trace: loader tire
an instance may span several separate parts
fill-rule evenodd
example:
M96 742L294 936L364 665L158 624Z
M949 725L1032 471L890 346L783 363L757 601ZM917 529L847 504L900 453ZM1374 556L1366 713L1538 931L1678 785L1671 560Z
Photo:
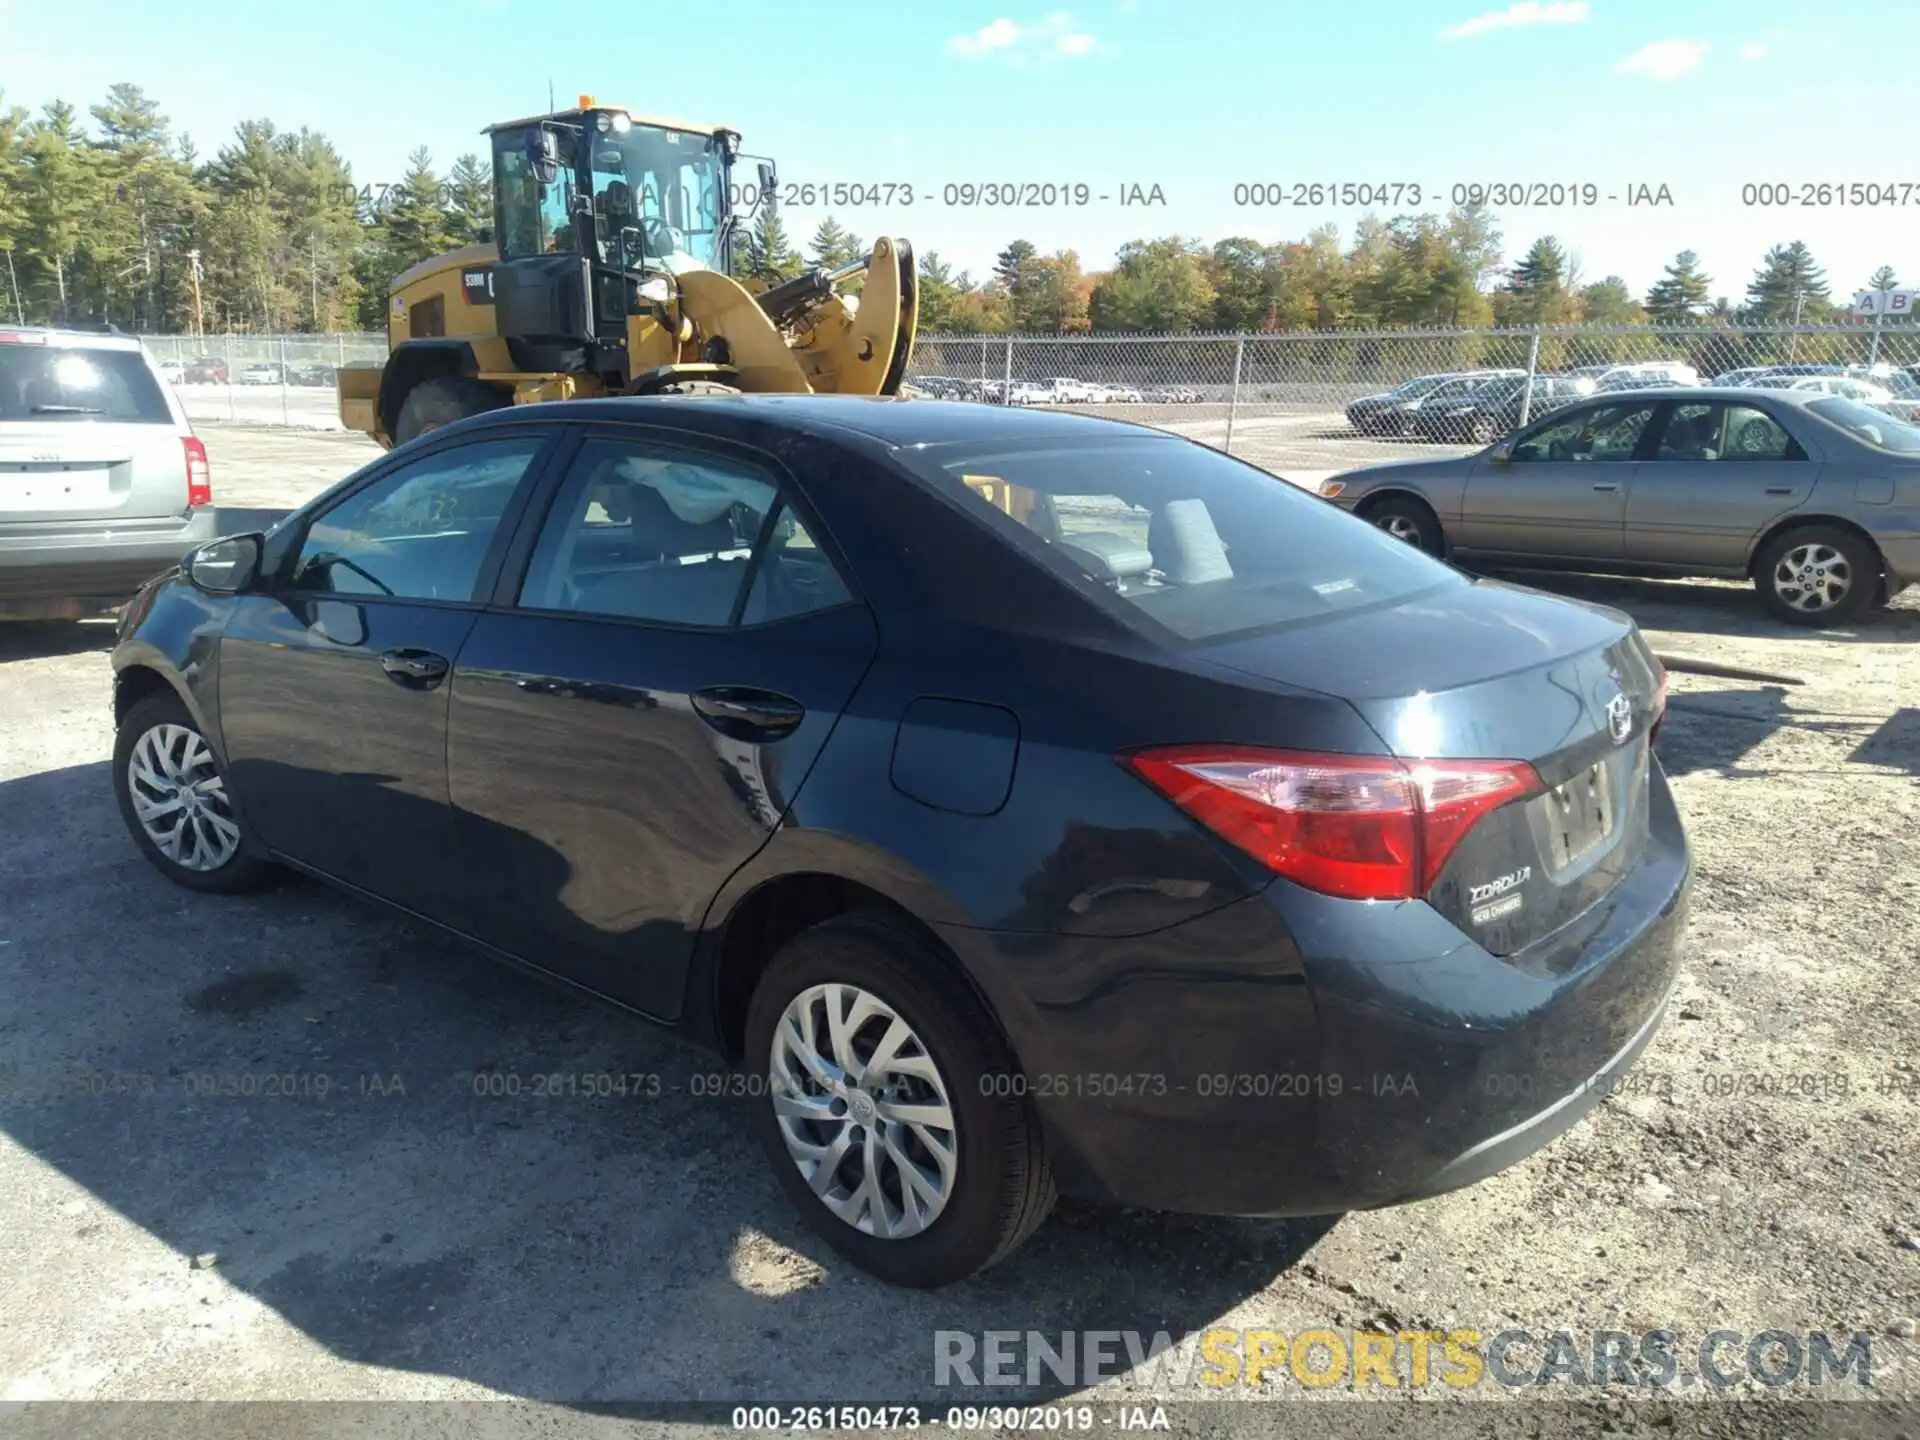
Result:
M424 433L469 416L504 407L512 403L511 395L494 385L468 377L449 376L424 381L408 392L400 410L395 429L395 444L404 444Z

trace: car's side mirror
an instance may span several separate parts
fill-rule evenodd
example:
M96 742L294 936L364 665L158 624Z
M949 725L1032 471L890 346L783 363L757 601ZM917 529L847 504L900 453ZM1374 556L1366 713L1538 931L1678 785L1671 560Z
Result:
M1506 466L1511 464L1513 460L1513 445L1509 442L1503 441L1494 445L1486 454L1486 458L1489 463L1498 466Z
M263 541L261 533L218 538L200 546L188 556L184 567L188 578L195 587L212 594L227 595L244 592L254 584L259 575Z

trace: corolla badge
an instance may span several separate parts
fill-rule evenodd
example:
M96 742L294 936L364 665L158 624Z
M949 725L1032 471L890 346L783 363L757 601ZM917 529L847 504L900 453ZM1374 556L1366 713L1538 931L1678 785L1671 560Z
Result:
M1616 743L1624 742L1631 730L1633 721L1632 702L1623 691L1615 695L1606 705L1606 715L1610 737Z

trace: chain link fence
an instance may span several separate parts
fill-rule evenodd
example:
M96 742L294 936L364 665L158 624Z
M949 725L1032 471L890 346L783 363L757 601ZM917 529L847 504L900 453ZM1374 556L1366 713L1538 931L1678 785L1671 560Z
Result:
M1660 383L1742 383L1832 388L1906 419L1920 418L1920 325L1884 320L1854 324L1759 327L1586 326L1434 331L1343 331L1233 335L919 336L908 382L913 393L935 398L1080 410L1172 430L1302 480L1377 460L1411 455L1463 453L1570 399ZM143 336L175 382L193 420L339 428L333 367L383 358L386 340L380 334Z
M1586 326L1432 331L1337 331L1288 334L1042 337L1027 336L919 337L908 382L916 393L942 398L1081 410L1173 430L1285 475L1304 480L1383 459L1467 453L1571 399L1661 384L1725 383L1828 388L1872 403L1903 419L1920 419L1920 326L1886 323L1771 327Z

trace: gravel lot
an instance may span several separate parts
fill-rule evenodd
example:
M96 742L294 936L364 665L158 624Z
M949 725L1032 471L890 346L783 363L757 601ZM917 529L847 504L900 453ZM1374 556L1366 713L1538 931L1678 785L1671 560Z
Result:
M1874 1391L1901 1406L1778 1410L1805 1387L1680 1388L1669 1402L1573 1416L1538 1404L1583 1393L1565 1383L1536 1391L1531 1405L1433 1404L1421 1413L1456 1434L1918 1434L1920 1294L1920 602L1832 636L1786 633L1738 586L1574 579L1541 582L1630 610L1663 651L1796 674L1800 689L1677 676L1661 752L1691 826L1699 874L1677 1011L1640 1064L1644 1079L1534 1158L1478 1187L1413 1207L1315 1222L1234 1222L1062 1208L1023 1253L981 1279L934 1295L892 1291L846 1268L791 1217L733 1102L697 1094L716 1064L634 1021L504 971L431 934L302 881L238 900L191 896L166 885L125 838L109 789L109 628L97 623L0 629L0 1292L0 1399L528 1399L567 1408L518 1411L540 1433L589 1421L576 1407L630 1400L1005 1402L1031 1396L1138 1400L1155 1382L1138 1374L1088 1392L933 1390L934 1331L1102 1329L1193 1334L1213 1327L1678 1331L1682 1364L1710 1330L1872 1333ZM289 506L375 453L356 437L206 427L217 493L226 505ZM647 1100L477 1098L475 1075L551 1071L653 1073L663 1092ZM1376 1433L1351 1405L1329 1411L1284 1371L1233 1398L1283 1399L1306 1433ZM1271 1434L1270 1411L1222 1405L1174 1413L1181 1428ZM294 1096L200 1094L202 1076L297 1076Z

